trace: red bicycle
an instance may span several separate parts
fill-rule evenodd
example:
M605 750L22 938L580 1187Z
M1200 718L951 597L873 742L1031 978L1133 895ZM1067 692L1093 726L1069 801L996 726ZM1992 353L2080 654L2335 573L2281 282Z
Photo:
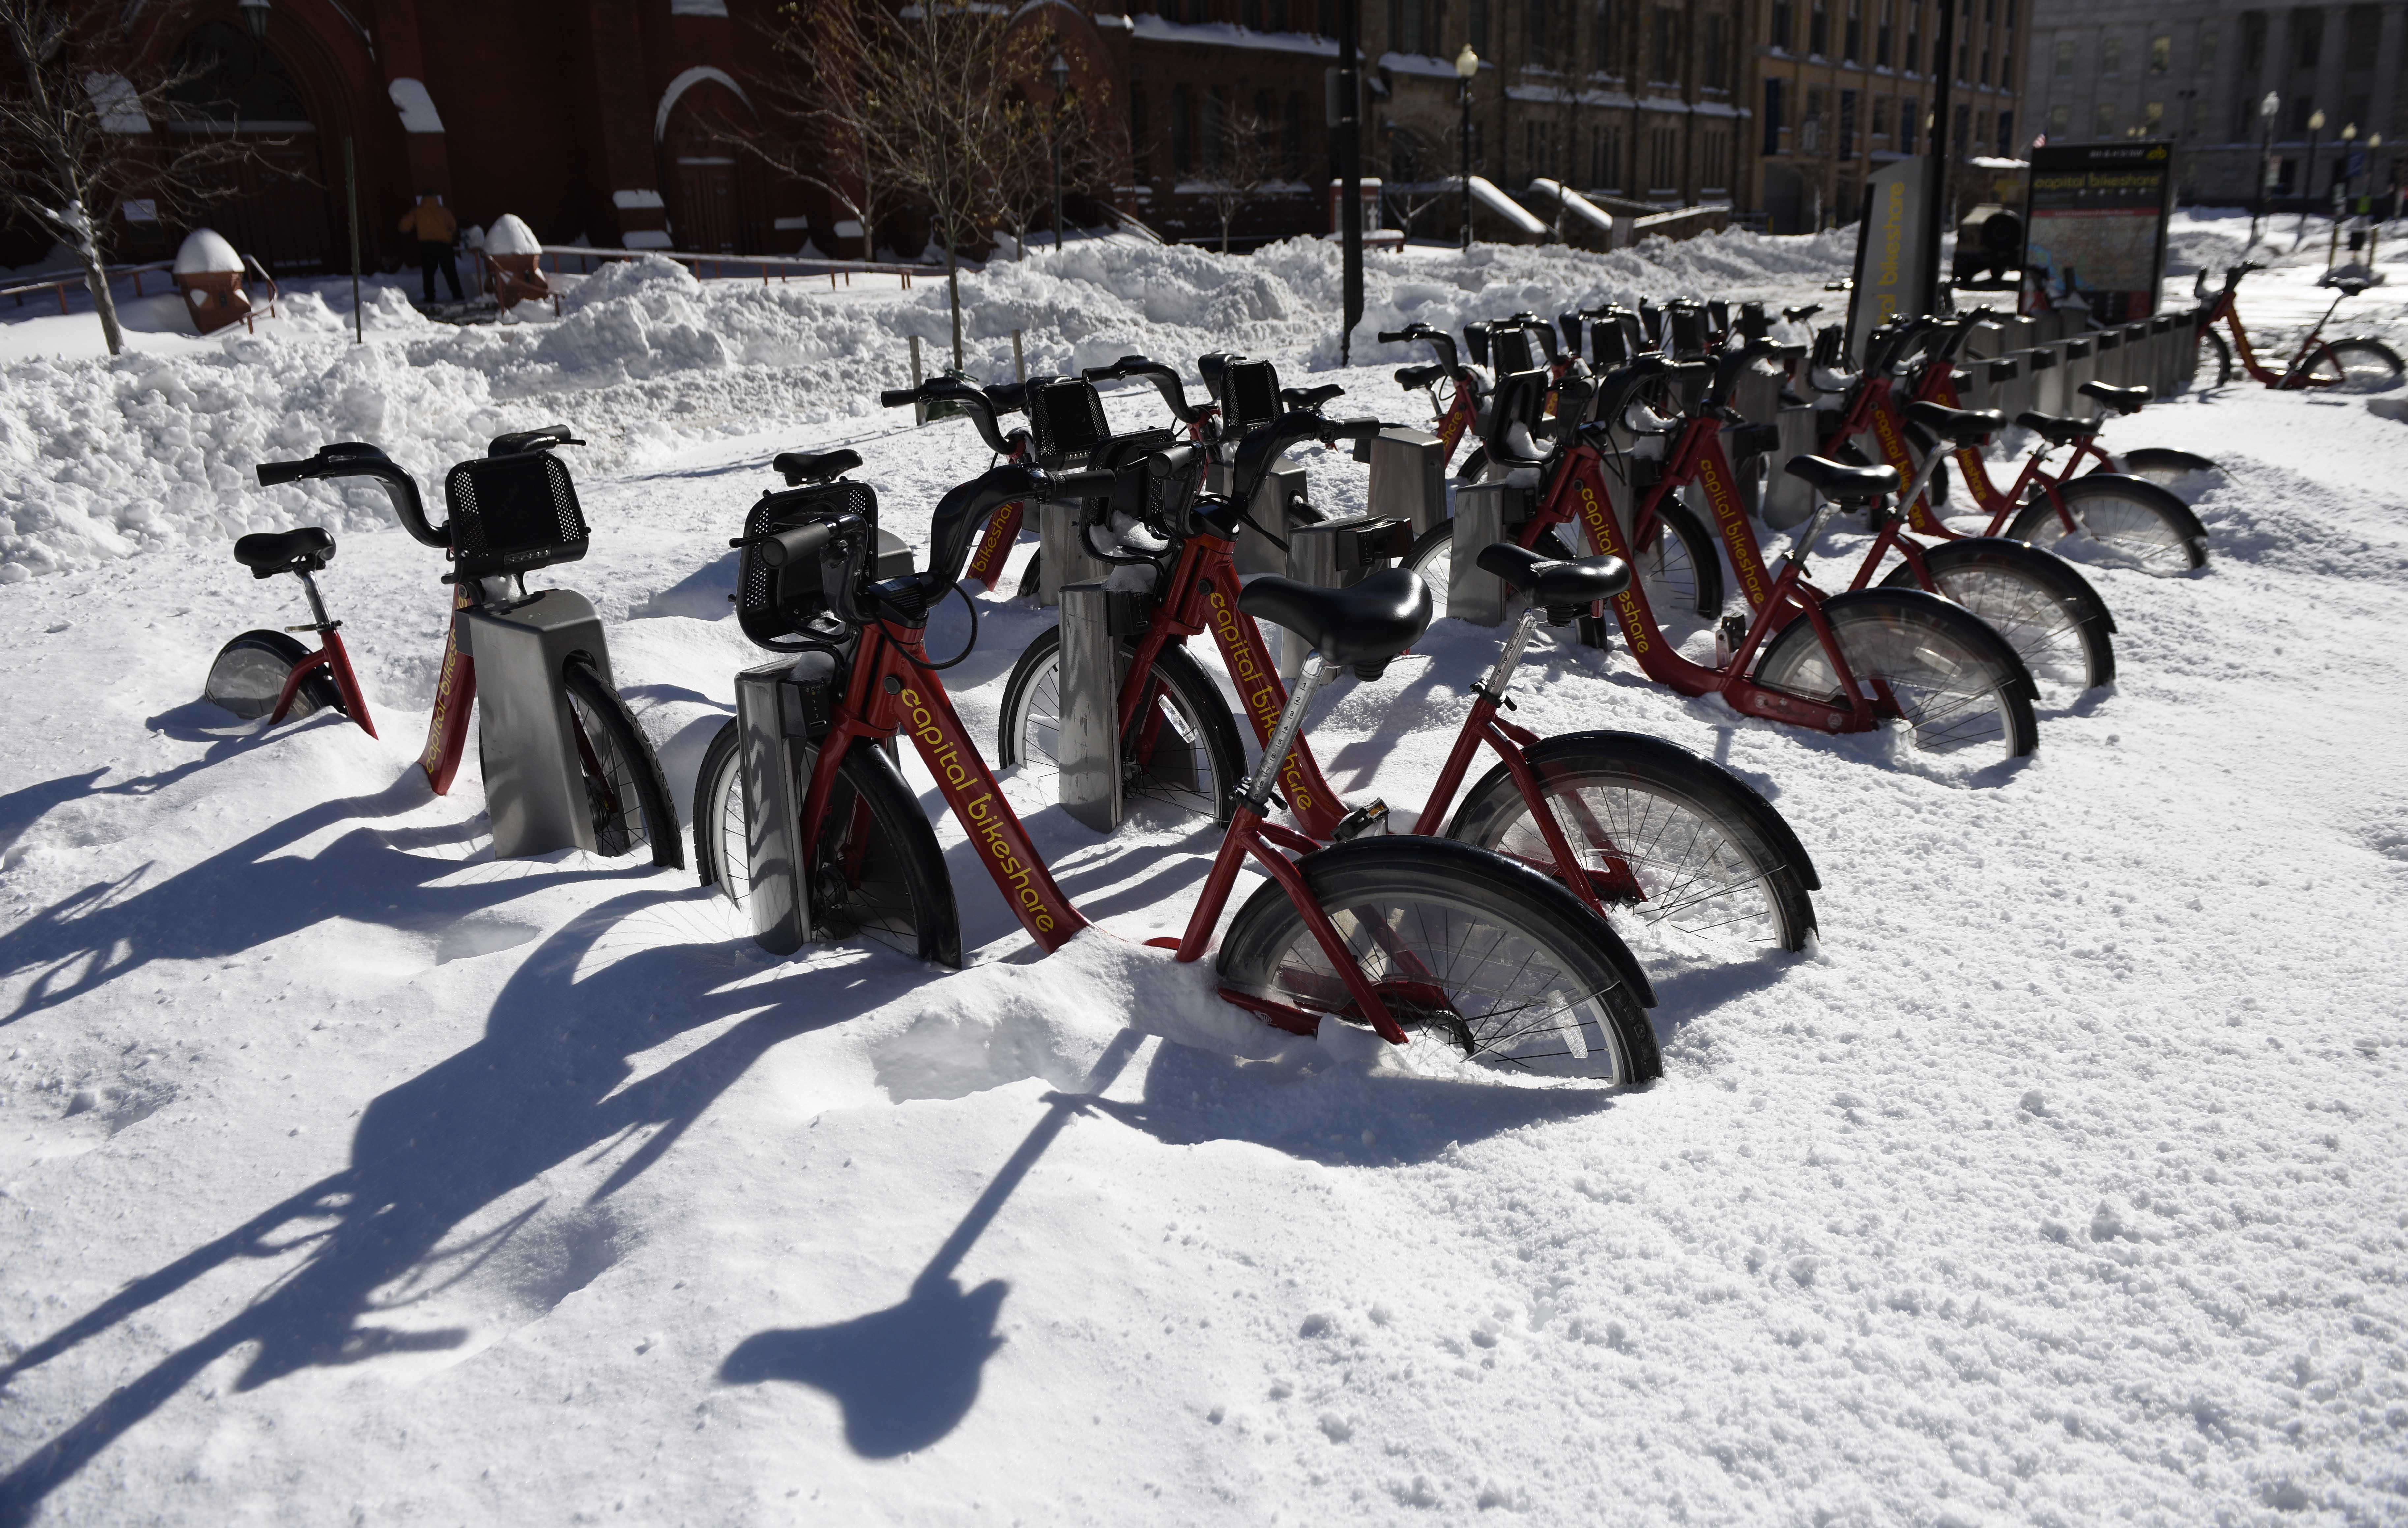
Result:
M1507 689L1543 612L1566 625L1628 581L1627 564L1608 557L1575 563L1501 544L1484 551L1483 565L1532 598L1474 699L1438 781L1410 831L1479 844L1545 871L1592 906L1708 950L1799 950L1815 924L1809 893L1821 885L1803 847L1774 807L1737 776L1674 745L1629 732L1586 731L1543 739L1504 719ZM1255 738L1268 751L1289 697L1255 625L1230 596L1240 581L1218 521L1153 509L1136 516L1162 550L1111 559L1144 573L1118 601L1113 623L1123 655L1117 703L1124 794L1168 812L1226 819L1244 758L1226 704L1183 643L1210 631ZM1035 808L1059 796L1061 635L1058 628L1043 633L1022 653L1004 690L997 752L1020 801ZM1280 792L1301 830L1318 840L1340 841L1391 815L1383 801L1350 809L1326 778L1307 743L1298 738L1280 763ZM1304 410L1248 434L1235 456L1230 502L1242 504L1283 450L1308 437L1329 443L1378 432L1376 421L1338 425ZM1398 524L1371 521L1351 532L1346 573L1392 555ZM1484 746L1499 762L1457 799L1468 773Z
M2288 364L2278 373L2261 363L2237 311L2237 287L2245 275L2267 268L2261 263L2243 262L2225 270L2220 289L2210 296L2205 268L2195 274L2194 294L2202 305L2198 321L2198 340L2211 350L2217 386L2229 384L2234 375L2236 350L2241 366L2254 379L2274 390L2339 389L2349 391L2379 391L2398 383L2403 374L2402 357L2386 343L2372 336L2354 336L2327 340L2321 335L2342 301L2367 291L2367 282L2346 278L2333 282L2338 295L2303 338ZM2220 321L2230 331L2229 344L2214 328Z
M313 621L306 625L244 632L228 642L213 662L203 697L248 721L265 717L269 726L330 709L352 721L373 737L377 733L340 635L340 622L330 618L314 577L335 558L337 544L322 527L307 526L284 532L246 535L235 542L234 558L260 580L289 573L296 577L305 591ZM322 642L318 649L307 649L290 633L314 632Z
M748 519L739 596L749 633L794 658L754 674L775 684L779 766L749 768L740 721L715 738L698 782L696 847L706 883L722 885L799 938L868 936L932 962L961 964L959 920L942 854L915 798L880 746L908 733L1006 902L1040 950L1056 950L1088 923L1054 881L959 719L923 647L926 611L955 584L980 524L1006 502L1173 492L1226 543L1237 532L1226 503L1191 496L1200 452L1187 445L1109 470L1051 476L1009 464L949 491L934 513L930 569L906 578L875 578L874 494L838 476L858 461L844 451L809 464L815 489L766 496ZM1327 1019L1369 1027L1394 1045L1427 1034L1475 1058L1633 1083L1661 1074L1646 1015L1653 990L1612 930L1563 887L1518 864L1457 842L1364 833L1326 846L1266 821L1278 774L1315 692L1337 666L1374 673L1417 640L1429 617L1426 591L1396 569L1340 591L1259 578L1232 605L1301 634L1313 647L1260 764L1237 794L1227 831L1182 937L1153 942L1189 963L1204 956L1242 867L1252 860L1270 879L1239 908L1215 957L1222 996L1279 1028L1310 1035ZM768 844L791 846L800 907L780 906L753 872L776 862ZM961 384L939 382L887 397L984 405Z

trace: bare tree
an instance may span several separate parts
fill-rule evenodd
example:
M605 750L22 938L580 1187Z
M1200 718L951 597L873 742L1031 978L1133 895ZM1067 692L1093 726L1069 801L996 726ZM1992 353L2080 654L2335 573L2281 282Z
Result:
M859 227L863 261L875 261L875 227L899 202L899 188L890 175L885 121L870 80L857 64L865 40L860 30L866 19L854 6L789 0L760 31L767 63L750 76L760 108L761 127L753 133L726 128L717 135L727 146L825 195Z
M993 169L1002 226L1012 234L1021 255L1025 255L1031 231L1041 224L1051 227L1058 160L1058 187L1065 195L1105 179L1120 148L1119 140L1096 128L1097 118L1110 121L1108 100L1097 86L1098 104L1094 109L1077 88L1065 89L1048 100L1022 95L1007 107L1005 137L993 148Z
M1207 139L1208 175L1198 191L1214 210L1221 225L1220 252L1228 254L1232 225L1244 207L1254 203L1281 174L1283 159L1271 126L1252 112L1227 112L1220 135Z
M128 5L120 0L0 0L0 30L9 44L7 79L0 80L0 202L16 215L55 235L77 254L111 355L122 352L123 338L105 267L113 235L110 218L122 199L139 193L165 213L186 212L224 190L213 175L248 155L249 150L230 135L193 135L179 143L154 129L157 121L191 108L180 97L197 78L194 70L143 66L144 40L164 31L179 7Z

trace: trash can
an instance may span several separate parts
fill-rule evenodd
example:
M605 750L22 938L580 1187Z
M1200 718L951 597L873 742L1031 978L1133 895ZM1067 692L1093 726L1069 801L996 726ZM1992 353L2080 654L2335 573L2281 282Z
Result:
M245 267L240 257L228 241L212 230L200 227L187 236L179 248L172 274L198 333L205 336L248 318L252 307L244 287Z

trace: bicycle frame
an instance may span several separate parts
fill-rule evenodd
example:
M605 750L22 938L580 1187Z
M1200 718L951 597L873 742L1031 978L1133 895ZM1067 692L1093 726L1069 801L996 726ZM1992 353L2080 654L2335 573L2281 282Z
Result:
M1053 878L958 717L939 677L927 667L921 631L911 627L898 633L882 621L862 626L846 689L822 743L799 816L806 845L817 843L846 750L858 743L877 744L908 732L954 816L978 846L981 862L1030 937L1050 954L1090 925ZM1366 1021L1390 1044L1409 1041L1311 891L1293 859L1323 847L1312 839L1268 821L1245 800L1240 801L1185 932L1177 941L1151 940L1187 964L1202 957L1235 886L1236 872L1251 858L1283 890L1341 978ZM1293 1034L1317 1034L1320 1016L1224 988L1223 998ZM1293 707L1284 707L1277 732L1293 738L1323 668L1316 656Z
M298 572L316 621L311 625L288 629L311 631L320 636L321 646L292 667L280 690L279 700L265 725L271 728L285 720L305 678L322 667L331 676L349 717L372 737L378 736L365 696L358 683L339 633L339 622L329 620L319 592L308 572Z

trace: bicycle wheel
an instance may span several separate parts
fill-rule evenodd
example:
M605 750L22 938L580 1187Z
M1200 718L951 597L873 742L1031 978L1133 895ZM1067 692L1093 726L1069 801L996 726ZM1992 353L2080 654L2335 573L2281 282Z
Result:
M1647 980L1617 936L1566 889L1533 871L1464 843L1407 835L1360 838L1322 850L1298 862L1309 889L1399 1024L1451 1045L1468 1057L1540 1071L1591 1076L1612 1083L1643 1082L1662 1075L1660 1056L1643 1008L1654 1003ZM1222 982L1240 992L1341 1022L1364 1022L1340 978L1288 898L1274 881L1258 888L1235 916L1216 962Z
M2214 385L2221 387L2230 383L2235 370L2233 351L2229 342L2214 329L2201 330L2200 341L2208 347L2209 354L2200 362L2200 370L2213 370Z
M2187 505L2164 486L2122 474L2090 473L2061 483L2057 490L2081 534L2070 536L2047 493L2037 493L2015 516L2005 533L2010 538L2061 555L2085 544L2156 576L2174 576L2206 565L2207 532Z
M739 907L746 906L751 893L750 847L741 787L740 732L738 721L730 717L708 745L697 775L691 816L695 865L700 885L717 889Z
M2038 745L2031 680L2016 654L1996 632L1958 607L1917 590L1870 589L1834 595L1822 606L1844 661L1861 686L1887 690L1918 749L1937 754L1971 757L1989 750L2008 758L2029 755ZM1848 705L1812 622L1795 619L1768 643L1753 676L1757 682L1840 707Z
M1926 550L1923 557L1940 594L1980 617L2014 649L2037 682L2050 691L2077 693L2112 682L2114 672L2112 615L2087 581L2060 559L2004 537L1977 537L1944 543ZM1902 563L1883 579L1883 587L1919 588L1913 565Z
M1206 817L1220 824L1227 821L1235 790L1245 776L1245 752L1227 704L1197 660L1182 647L1165 647L1153 667L1157 699L1153 709L1154 737L1142 736L1147 713L1122 741L1125 799L1154 804L1172 813ZM998 737L998 764L1021 766L1010 793L1017 809L1035 810L1058 801L1060 633L1056 626L1032 642L1014 665L1004 693ZM1123 639L1124 665L1135 645Z
M957 968L962 964L957 910L943 854L914 794L882 749L860 743L846 750L807 876L814 937L829 943L862 937L916 958ZM697 865L705 879L742 910L751 910L752 879L737 721L731 719L713 739L698 778L695 810ZM800 745L796 790L807 789L819 750Z
M2377 392L2398 384L2404 369L2401 356L2383 342L2360 336L2320 343L2301 366L2304 385L2350 392Z
M598 853L615 858L650 844L655 866L682 867L683 847L666 778L654 750L624 702L588 659L574 656L564 666L563 680L576 731L579 756Z
M1590 886L1613 913L1720 955L1742 958L1765 948L1799 950L1816 923L1808 888L1819 883L1803 850L1771 806L1735 776L1673 744L1635 734L1599 731L1558 735L1525 750L1546 802ZM1526 796L1501 763L1471 787L1446 831L1449 837L1498 852L1559 880L1563 878Z
M1657 527L1648 546L1634 548L1638 571L1653 608L1684 610L1705 619L1720 613L1724 600L1722 572L1713 535L1693 509L1668 497L1657 507Z
M287 633L254 629L231 639L215 658L205 683L204 699L248 721L271 715L294 666L308 657L310 650ZM347 715L337 684L322 668L308 675L296 691L286 720L299 720L324 708Z
M1407 553L1401 565L1421 577L1428 589L1433 606L1432 621L1445 618L1448 610L1452 574L1453 525L1451 521L1441 522L1420 536Z

